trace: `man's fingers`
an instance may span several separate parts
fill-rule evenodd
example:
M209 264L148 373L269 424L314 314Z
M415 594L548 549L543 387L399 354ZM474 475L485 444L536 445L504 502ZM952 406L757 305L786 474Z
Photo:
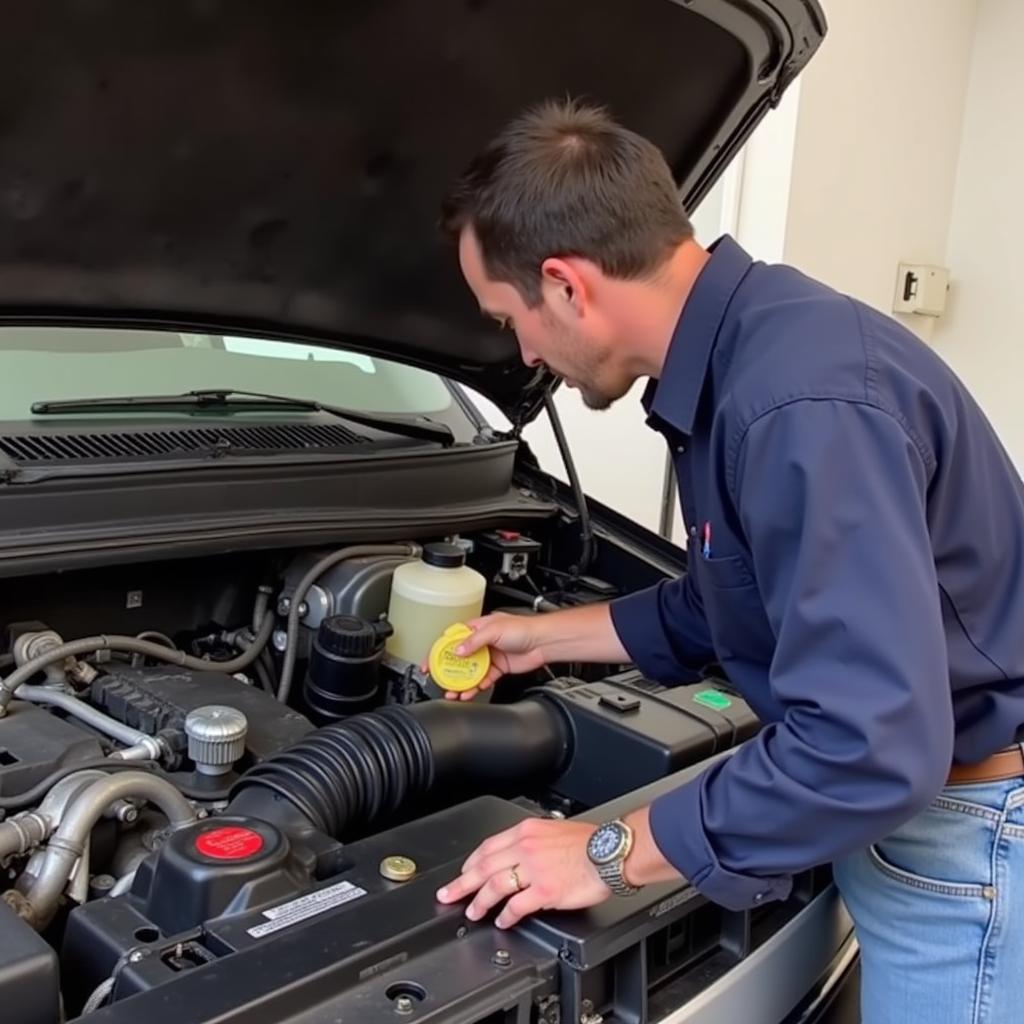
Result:
M484 680L482 680L479 686L462 692L448 691L445 694L445 699L450 700L455 700L468 701L472 700L482 692L490 689L501 675L497 670L492 669Z
M457 878L440 889L436 895L438 900L443 903L456 903L466 898L477 891L483 884L487 876L477 871L464 872Z
M519 892L519 886L511 869L506 868L491 875L479 890L466 912L466 916L471 920L478 920L482 918L495 906L502 900Z
M517 843L520 834L513 828L492 836L479 845L469 856L462 867L462 872L483 869L490 874L504 866L511 866L515 861L508 858L507 851ZM501 863L494 859L502 854Z
M470 655L485 646L500 647L506 638L506 631L510 624L510 620L515 620L519 618L501 613L495 613L471 620L466 623L472 633L458 645L455 650L458 655Z
M477 891L489 878L504 873L511 882L509 871L517 863L513 849L516 839L514 828L491 837L483 843L473 852L462 866L459 877L438 891L437 898L444 903L456 902Z
M485 623L475 628L471 625L472 633L461 642L455 649L455 653L460 656L464 656L472 654L491 643L500 634L494 625Z
M537 891L531 887L527 887L507 901L504 907L496 919L495 923L497 927L504 929L512 927L524 917L543 909L543 902Z

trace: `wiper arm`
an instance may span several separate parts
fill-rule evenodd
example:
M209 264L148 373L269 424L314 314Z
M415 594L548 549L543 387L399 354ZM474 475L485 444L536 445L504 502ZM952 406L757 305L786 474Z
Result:
M234 389L201 389L174 395L134 396L38 401L31 405L32 415L55 415L80 412L101 413L119 413L127 410L146 411L191 412L208 408L215 409L262 411L302 411L321 412L362 425L418 440L432 441L448 446L454 443L453 433L446 425L430 421L415 422L381 414L373 414L326 404L313 400Z

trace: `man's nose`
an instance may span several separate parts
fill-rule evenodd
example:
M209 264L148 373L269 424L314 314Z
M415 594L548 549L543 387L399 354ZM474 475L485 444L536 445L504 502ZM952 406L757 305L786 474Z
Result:
M534 368L539 367L543 362L540 356L521 342L519 344L522 361L529 367Z

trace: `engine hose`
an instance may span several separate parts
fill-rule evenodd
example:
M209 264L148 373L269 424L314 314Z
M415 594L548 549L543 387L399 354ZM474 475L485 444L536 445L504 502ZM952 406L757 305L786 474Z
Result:
M232 788L228 813L264 819L286 827L296 810L311 828L339 840L428 796L442 792L453 801L472 792L510 791L555 778L567 761L570 739L565 718L555 702L539 695L507 706L435 701L410 706L394 705L323 727L293 746L250 769Z
M331 553L314 564L297 585L290 597L286 631L287 640L277 696L280 702L286 703L290 694L295 665L297 659L298 633L301 617L301 609L310 588L326 571L339 563L353 558L379 556L417 556L422 549L415 543L402 544L350 546Z
M232 660L215 662L190 656L183 651L170 649L161 644L128 636L95 636L65 643L50 649L21 666L0 682L0 716L4 715L18 688L37 673L50 665L70 657L91 654L101 650L115 650L143 654L156 660L181 666L197 671L216 670L230 675L245 669L253 662L269 641L273 628L273 616L264 615L259 633L247 650Z
M159 760L169 755L169 751L164 741L119 722L71 694L40 686L25 686L19 688L19 697L29 702L56 707L101 733L125 745L130 749L117 751L117 758L131 760Z
M263 657L261 656L256 659L251 667L257 687L271 695L274 695L274 688Z

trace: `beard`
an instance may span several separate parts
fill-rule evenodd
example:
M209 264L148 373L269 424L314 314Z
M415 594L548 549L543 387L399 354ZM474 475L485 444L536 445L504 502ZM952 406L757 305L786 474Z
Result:
M582 339L551 318L546 317L547 325L558 340L558 367L552 367L558 374L571 382L570 386L579 391L584 405L590 410L605 411L628 392L633 383L633 379L625 379L610 365L612 358L612 350L596 351Z
M583 403L589 409L595 411L604 411L610 408L617 399L610 396L591 387L581 385L579 389Z

